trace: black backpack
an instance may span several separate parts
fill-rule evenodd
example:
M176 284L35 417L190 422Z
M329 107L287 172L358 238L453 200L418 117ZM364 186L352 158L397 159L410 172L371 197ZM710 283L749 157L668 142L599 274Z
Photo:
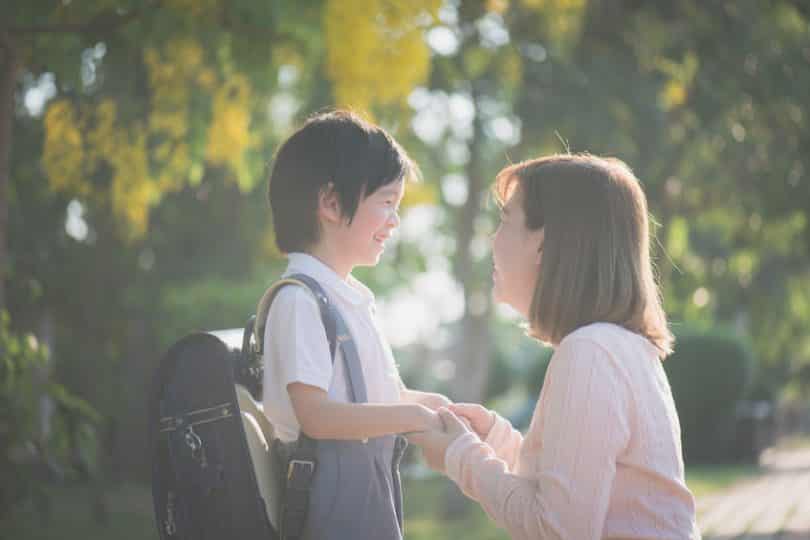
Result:
M273 429L260 407L263 375L261 341L270 303L281 286L292 283L306 286L315 294L323 294L318 285L304 275L274 283L259 303L258 317L252 316L243 330L235 329L190 334L173 345L162 359L155 376L149 410L149 447L152 460L152 490L156 523L161 540L211 539L280 540L279 521L286 521L284 537L297 537L306 511L306 490L284 500L289 481L290 462L300 462L291 450L274 443ZM333 358L336 344L334 315L322 305L321 313ZM302 434L298 442L299 450L309 457L315 443Z

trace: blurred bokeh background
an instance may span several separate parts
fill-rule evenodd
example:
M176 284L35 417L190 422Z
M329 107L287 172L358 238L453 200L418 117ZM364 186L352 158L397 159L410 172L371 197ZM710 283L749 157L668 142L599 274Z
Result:
M654 221L656 266L678 345L667 366L681 418L690 485L699 496L757 471L758 456L771 444L810 433L810 4L802 0L81 0L3 0L0 12L0 535L6 538L153 538L145 412L152 373L166 347L190 331L241 326L286 262L275 248L266 195L268 165L280 141L309 114L330 106L350 106L388 129L422 167L423 181L408 186L399 233L378 267L355 271L378 295L378 313L406 381L415 388L443 391L455 399L483 402L526 427L551 353L525 337L514 313L491 303L489 238L498 218L488 190L496 172L508 163L548 153L585 151L619 157L631 165L645 187ZM414 453L406 469L408 531L410 538L505 537L439 479L428 475Z

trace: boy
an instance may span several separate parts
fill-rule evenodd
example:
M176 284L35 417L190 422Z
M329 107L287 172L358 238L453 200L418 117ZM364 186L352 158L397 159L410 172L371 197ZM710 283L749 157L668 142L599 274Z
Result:
M272 303L264 336L264 411L274 425L276 436L284 442L297 440L300 431L318 442L318 465L315 470L304 532L305 537L401 539L401 504L396 463L392 463L396 434L443 428L435 409L450 402L442 395L408 390L400 380L391 351L374 320L374 294L350 274L355 266L376 266L387 240L399 223L398 210L407 180L416 169L402 148L382 129L349 112L337 111L313 116L280 147L269 180L269 196L278 248L290 257L285 276L303 273L317 281L346 323L357 350L365 385L366 402L353 403L340 347L333 362L317 301L307 289L295 286L283 287Z

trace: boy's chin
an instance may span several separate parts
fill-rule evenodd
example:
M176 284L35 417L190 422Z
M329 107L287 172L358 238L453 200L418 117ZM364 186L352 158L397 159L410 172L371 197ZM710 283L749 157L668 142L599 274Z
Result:
M370 254L357 262L354 266L363 267L368 267L375 266L379 263L382 256L382 251L378 252L380 253Z

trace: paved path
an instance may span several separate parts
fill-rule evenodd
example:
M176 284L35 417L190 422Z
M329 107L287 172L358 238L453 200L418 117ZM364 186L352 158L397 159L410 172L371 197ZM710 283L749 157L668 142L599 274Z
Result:
M798 449L770 449L763 454L761 463L765 470L763 475L743 482L720 494L707 496L698 500L698 521L705 540L810 540L810 448L805 447Z

